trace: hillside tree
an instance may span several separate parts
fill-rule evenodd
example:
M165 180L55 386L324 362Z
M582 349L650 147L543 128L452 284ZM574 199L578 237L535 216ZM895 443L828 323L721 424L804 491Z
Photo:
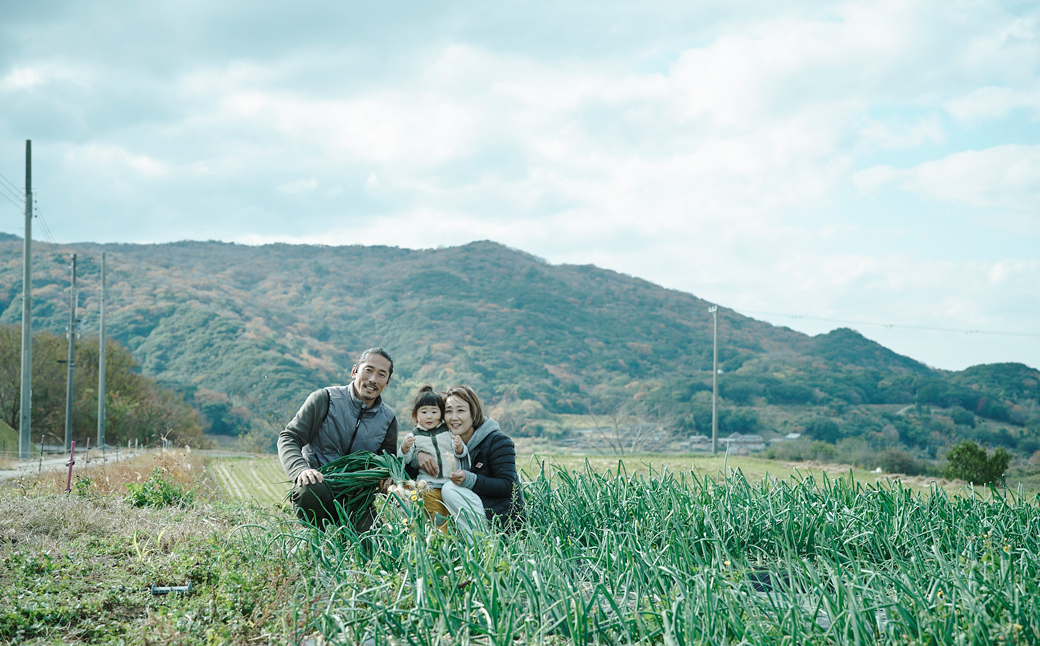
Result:
M138 373L138 366L126 349L110 339L106 344L106 442L111 445L134 439L143 443L165 438L183 443L200 444L203 438L196 413L179 394ZM42 433L48 444L64 442L67 367L63 362L67 355L67 339L48 331L38 331L33 336L32 413L33 443L38 442ZM77 360L74 375L73 440L84 444L88 438L96 438L99 341L96 336L87 336L77 342ZM21 326L0 326L0 414L5 422L17 430L20 423L20 359L12 364L11 357L20 357Z

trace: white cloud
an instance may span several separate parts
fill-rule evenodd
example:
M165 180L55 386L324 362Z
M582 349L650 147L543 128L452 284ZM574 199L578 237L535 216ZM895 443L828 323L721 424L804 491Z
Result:
M140 177L154 178L166 175L170 170L168 164L161 160L155 159L147 155L133 153L118 145L89 144L82 146L70 146L65 153L65 161L75 167L94 173L118 174L130 170Z
M892 124L870 119L866 120L863 128L862 135L864 142L874 144L881 148L890 149L913 149L925 144L933 144L946 142L947 137L946 132L938 120L933 117Z
M962 121L971 122L987 119L996 119L1003 118L1015 109L1024 108L1033 112L1035 119L1040 111L1040 83L1031 88L1025 89L1017 89L1006 87L986 87L975 90L964 96L957 97L946 102L944 107L955 118Z
M297 180L281 184L276 187L276 191L281 194L292 195L307 193L312 192L318 188L319 181L315 178Z
M854 183L862 192L875 190L888 183L898 183L902 188L929 198L981 208L1008 208L1035 212L1040 200L1040 145L1005 145L978 151L959 152L901 171L888 166L878 166L857 172L853 178Z
M41 87L57 81L74 83L81 86L87 85L94 75L89 68L81 66L72 66L48 62L42 62L37 64L13 67L7 74L0 79L0 91L13 92L20 92L39 91Z

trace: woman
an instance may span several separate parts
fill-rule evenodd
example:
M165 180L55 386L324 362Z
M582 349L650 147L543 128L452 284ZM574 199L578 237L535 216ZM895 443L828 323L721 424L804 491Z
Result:
M447 390L445 394L445 421L450 431L461 438L466 445L468 456L460 460L460 468L450 473L442 491L443 502L462 530L467 533L485 529L489 523L496 520L509 529L514 529L522 519L523 503L516 466L515 449L512 440L502 433L497 422L484 416L480 400L472 388L461 386Z

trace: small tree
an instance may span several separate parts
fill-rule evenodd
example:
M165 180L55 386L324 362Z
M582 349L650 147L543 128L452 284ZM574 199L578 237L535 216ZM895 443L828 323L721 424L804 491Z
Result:
M590 435L601 449L608 449L619 456L629 453L663 451L673 439L677 421L670 415L662 414L656 407L648 409L645 405L621 404L612 409L609 415L598 418L594 415L590 416L595 430ZM606 423L600 423L604 417Z
M1010 463L1011 456L1004 448L998 448L992 456L988 456L986 451L971 440L964 440L949 451L946 455L948 463L942 473L945 478L958 479L977 484L987 484L999 481Z
M806 426L805 434L817 440L831 444L835 444L841 439L842 435L839 425L831 419L825 418L818 418L809 422Z

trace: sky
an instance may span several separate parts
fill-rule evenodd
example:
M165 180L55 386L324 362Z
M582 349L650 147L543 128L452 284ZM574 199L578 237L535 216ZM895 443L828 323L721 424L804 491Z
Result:
M328 2L210 1L81 3L0 1L0 231L22 236L25 139L33 141L34 237L61 243L219 240L248 244L279 242L432 248L490 239L557 263L594 264L689 293L762 320L815 335L844 326L934 367L956 371L975 364L1014 361L1040 368L1040 3L943 0L840 2Z

